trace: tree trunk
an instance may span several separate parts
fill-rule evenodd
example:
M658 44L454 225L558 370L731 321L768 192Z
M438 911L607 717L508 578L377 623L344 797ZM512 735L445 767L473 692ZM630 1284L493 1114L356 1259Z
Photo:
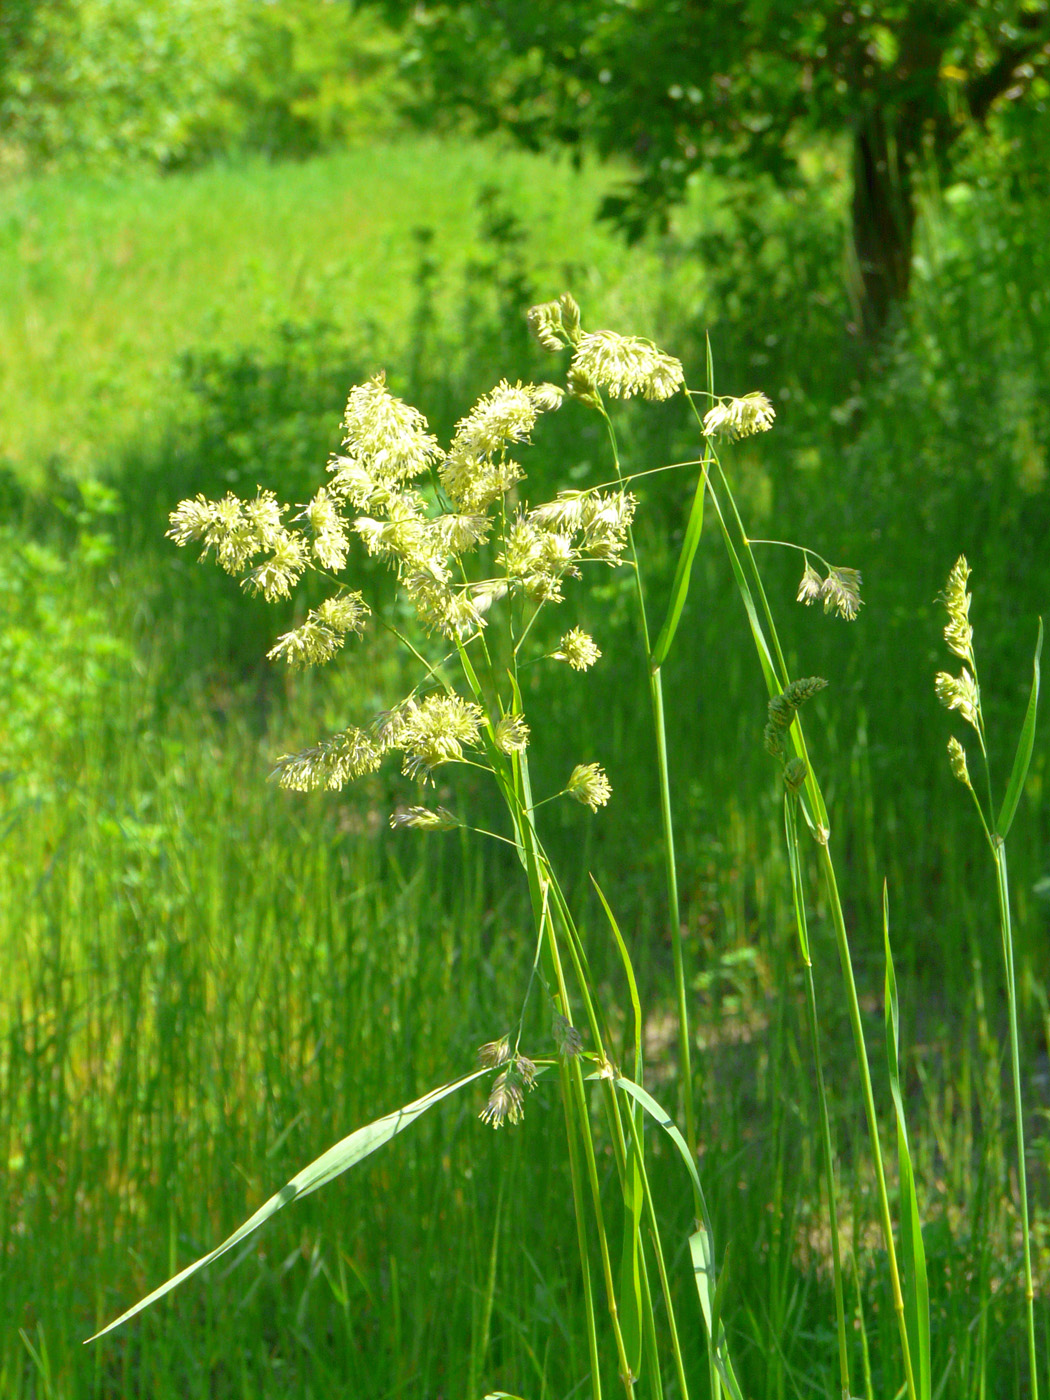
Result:
M906 300L909 287L916 215L912 174L913 144L902 131L889 128L884 112L876 108L855 131L853 161L852 234L858 275L861 327L866 339L875 340L882 334L894 308Z

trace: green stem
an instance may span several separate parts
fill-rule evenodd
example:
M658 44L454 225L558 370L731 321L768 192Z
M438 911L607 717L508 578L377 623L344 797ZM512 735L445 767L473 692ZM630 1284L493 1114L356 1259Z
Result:
M1034 1317L1034 1295L1031 1258L1029 1218L1027 1194L1023 1114L1021 1086L1016 986L1005 843L997 836L992 844L996 868L1001 928L1007 987L1011 1062L1017 1146L1018 1187L1022 1225L1025 1283L1026 1320L1032 1400L1038 1400L1038 1385Z
M897 1318L909 1400L918 1400L910 1351L898 1263L897 1259L869 1065L845 922L833 864L828 845L821 842L819 849L825 884L831 908L832 920L847 997L847 1004L861 1078L862 1094L876 1175L881 1224L889 1262L893 1303Z
M797 716L791 726L793 745L806 767L806 791L814 812L809 820L819 845L821 865L832 917L853 1036L878 1191L881 1224L890 1267L892 1293L897 1317L909 1400L918 1400L910 1351L898 1265L868 1059L847 931L829 845L829 828L824 798L807 754L801 723ZM751 577L758 595L769 634L769 642L709 473L708 488L750 625L769 692L773 696L788 683L788 670L764 587L730 485L716 457L716 462Z
M684 1109L686 1141L695 1158L697 1148L691 1058L691 1036L688 1010L687 981L678 892L665 722L660 667L654 667L641 572L632 530L628 529L628 537L634 571L639 622L649 678L650 697L657 752L664 864L677 1005L679 1062L681 1082L680 1090ZM614 426L603 407L617 478L622 488L624 483Z
M796 921L805 972L809 1032L813 1049L820 1113L822 1151L828 1195L829 1223L832 1246L833 1277L841 1385L843 1400L848 1400L851 1393L849 1370L841 1255L833 1151L825 1081L823 1073L816 999L798 847L797 824L794 807L795 800L790 794L785 801L785 825L789 851Z

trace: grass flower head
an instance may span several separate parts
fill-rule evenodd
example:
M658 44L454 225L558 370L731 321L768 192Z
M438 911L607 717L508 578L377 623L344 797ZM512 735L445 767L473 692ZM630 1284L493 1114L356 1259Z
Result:
M651 342L638 337L623 336L613 331L600 330L580 335L570 369L570 377L598 389L605 389L612 398L629 398L641 393L648 400L665 400L684 386L684 372L681 362L661 351ZM574 396L583 397L575 388Z
M720 438L730 442L771 429L775 418L775 410L765 394L756 391L739 398L728 398L720 400L706 414L703 421L703 433L710 438Z
M609 800L612 790L604 771L598 763L577 765L572 771L564 792L582 804L587 805L596 812L599 806L604 806Z

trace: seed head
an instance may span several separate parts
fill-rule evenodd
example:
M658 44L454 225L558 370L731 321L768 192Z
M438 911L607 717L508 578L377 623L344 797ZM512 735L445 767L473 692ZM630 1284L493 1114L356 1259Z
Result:
M951 770L956 779L972 790L972 785L969 774L965 750L959 741L953 736L948 740L948 751Z
M521 714L508 713L501 717L496 726L495 733L495 744L500 751L508 755L517 752L523 752L527 746L529 737L529 728Z
M486 1068L495 1068L506 1063L511 1057L510 1045L508 1036L504 1036L497 1040L484 1044L478 1050L477 1058L479 1067Z
M639 393L651 400L666 400L684 385L684 372L680 361L664 353L649 341L636 337L623 336L608 330L580 334L570 370L570 386L573 377L599 389L605 388L612 398L629 398ZM582 398L573 386L569 391Z
M449 810L440 806L435 811L422 806L411 806L397 808L389 817L391 829L448 830L458 828L461 824Z
M351 727L305 750L278 758L273 775L283 789L303 792L318 789L339 790L348 782L376 770L381 762L382 749L367 732L355 727Z
M285 531L271 545L273 552L270 557L252 569L242 581L242 586L254 594L262 593L268 602L289 597L307 564L307 549L303 537L297 533Z
M351 463L375 483L398 484L419 476L440 458L441 451L435 437L428 432L426 419L419 411L391 395L385 385L385 376L380 373L366 383L351 390L343 418L344 442Z
M944 594L940 597L948 612L949 620L944 630L944 635L950 649L959 657L973 664L972 628L969 622L971 596L966 587L971 571L964 556L960 556L951 570Z
M704 436L732 441L768 430L773 426L775 411L766 395L756 391L739 398L723 398L709 410L703 421Z
M479 706L453 694L432 694L405 716L396 747L405 752L403 770L407 776L428 780L436 767L448 762L462 761L463 745L474 746L478 740L482 712Z
M268 653L268 659L284 659L294 670L327 662L342 648L346 634L351 631L361 634L370 611L359 593L348 593L326 600L318 609L309 611L306 621L298 628L279 637L275 645Z
M505 1121L514 1124L522 1120L524 1093L533 1088L536 1076L536 1065L524 1055L517 1054L507 1068L494 1082L487 1105L479 1117L498 1129ZM507 1045L505 1041L494 1043L492 1050L499 1050ZM506 1054L503 1059L495 1062L506 1063Z
M573 627L561 638L559 649L551 654L553 659L566 661L574 670L585 671L595 664L602 654L592 637L577 627Z
M807 559L803 576L799 586L797 601L809 605L820 599L823 582L819 574L812 566Z
M522 1086L516 1077L512 1077L507 1070L497 1077L493 1084L487 1104L479 1115L480 1120L498 1129L506 1122L514 1125L521 1121L523 1114L524 1091Z
M797 601L809 605L817 601L823 601L825 612L835 611L847 621L855 620L862 605L860 590L862 581L860 573L853 569L837 566L830 566L827 578L823 580L807 559L805 570L797 594Z
M967 722L979 731L979 715L980 703L979 694L975 680L965 666L957 679L946 672L939 672L935 679L935 690L937 697L943 705L950 710L957 710Z
M821 589L825 613L834 610L841 617L848 621L855 620L862 605L860 596L861 576L859 572L853 569L842 567L832 567Z
M575 766L564 791L582 804L590 806L593 811L606 804L610 798L612 790L604 771L598 763Z

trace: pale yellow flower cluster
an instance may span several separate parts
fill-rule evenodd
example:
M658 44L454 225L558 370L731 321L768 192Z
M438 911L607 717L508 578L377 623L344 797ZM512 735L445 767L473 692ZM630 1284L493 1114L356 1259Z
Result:
M703 420L703 429L705 436L733 441L771 429L776 415L773 406L765 394L756 391L738 398L732 397L720 400L708 411Z
M464 760L464 748L477 748L483 716L482 708L452 693L428 695L421 703L412 698L378 717L366 731L354 726L305 750L278 758L275 771L280 787L300 791L322 788L337 790L354 779L376 770L387 752L399 752L403 755L402 773L426 783L439 765Z
M541 414L559 409L566 391L552 384L497 383L458 423L448 451L443 451L421 412L391 394L382 374L350 390L342 422L342 450L328 462L329 479L306 503L291 507L263 488L252 499L184 500L171 515L169 535L181 547L195 542L246 587L272 600L287 598L308 570L334 578L337 590L277 639L268 656L295 669L324 664L340 653L349 634L362 635L371 613L362 595L338 584L355 543L396 570L398 589L424 627L461 646L481 633L495 604L512 595L532 608L526 631L539 608L563 601L565 580L580 577L584 563L622 563L637 502L626 490L567 491L536 507L507 499L526 474L511 453L529 442ZM479 705L447 691L411 697L364 727L351 726L277 762L275 776L285 789L335 789L376 770L387 753L400 753L403 774L426 783L438 767L451 762L490 762L523 753L530 739L524 715L509 710L487 717ZM647 341L606 331L583 332L578 305L568 295L530 312L530 322L544 345L573 350L568 382L586 393L665 399L684 385L681 364ZM576 767L564 792L596 810L610 798L609 783L597 763ZM591 636L572 627L548 656L585 671L602 655ZM444 808L400 808L391 820L395 828L446 829L459 823ZM491 537L494 577L483 577L470 559Z
M964 665L958 678L942 670L935 675L935 692L939 701L948 709L958 711L964 720L982 736L981 703L973 647L973 631L969 619L971 599L967 586L971 571L965 556L961 555L953 566L941 599L948 613L948 621L944 629L944 637L952 652L969 663L974 673ZM972 788L965 751L958 740L952 736L948 743L949 762L953 775L966 786Z

